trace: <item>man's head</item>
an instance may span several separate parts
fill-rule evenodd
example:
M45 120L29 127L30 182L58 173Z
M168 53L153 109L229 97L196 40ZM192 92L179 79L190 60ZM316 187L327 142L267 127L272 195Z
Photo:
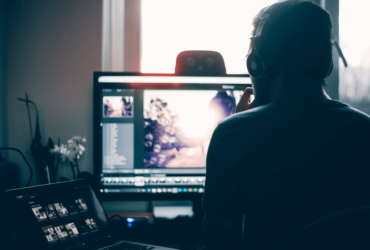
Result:
M288 81L292 81L302 78L308 78L320 85L324 86L326 77L332 66L332 45L331 41L332 25L330 14L319 6L311 2L302 0L293 0L280 3L275 8L271 8L270 16L264 26L261 34L257 41L257 46L258 53L266 64L266 79L259 80L251 78L255 84L270 81L279 75ZM253 20L253 27L252 36L255 36L260 20L260 16L264 13L267 8L263 8ZM259 87L255 85L256 91Z

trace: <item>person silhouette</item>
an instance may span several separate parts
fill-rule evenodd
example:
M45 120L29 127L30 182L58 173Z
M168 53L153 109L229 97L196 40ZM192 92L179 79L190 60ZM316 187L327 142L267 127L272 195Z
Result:
M293 233L312 221L333 212L368 204L367 193L370 188L369 176L368 143L370 139L370 117L363 113L341 102L332 100L326 92L326 78L332 71L332 21L329 13L312 2L297 0L295 1L282 1L261 10L253 20L253 29L247 63L252 82L253 88L247 88L235 108L237 113L221 121L214 132L208 149L206 169L206 181L202 207L205 213L202 230L202 238L208 249L280 249ZM251 94L255 94L255 99L250 103Z

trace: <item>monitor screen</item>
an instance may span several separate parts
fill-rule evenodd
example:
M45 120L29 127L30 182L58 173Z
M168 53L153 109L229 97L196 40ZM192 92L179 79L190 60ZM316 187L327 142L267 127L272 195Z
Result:
M207 153L212 134L219 121L235 113L235 108L245 88L251 86L249 77L242 75L221 76L217 77L197 76L152 75L144 74L140 75L95 73L94 100L95 131L94 138L95 172L98 176L99 187L100 193L134 193L157 194L200 193L204 192Z

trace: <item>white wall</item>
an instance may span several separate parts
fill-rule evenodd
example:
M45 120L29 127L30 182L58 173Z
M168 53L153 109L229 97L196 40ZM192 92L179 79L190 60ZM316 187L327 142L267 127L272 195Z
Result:
M101 71L102 9L102 0L20 0L11 5L8 31L8 101L8 128L9 132L8 141L9 146L18 148L24 152L30 162L34 166L29 149L31 138L26 107L24 103L17 101L17 97L24 97L26 91L30 99L38 104L40 119L42 141L45 145L49 136L56 142L59 136L64 144L73 134L87 137L86 150L80 161L80 170L93 172L93 114L92 110L93 98L93 71ZM9 153L9 159L20 167L20 176L21 185L25 184L29 176L29 172L21 158L14 153ZM71 177L70 167L62 164L60 174L66 177ZM32 122L35 123L35 114L32 109ZM30 184L36 184L35 177Z

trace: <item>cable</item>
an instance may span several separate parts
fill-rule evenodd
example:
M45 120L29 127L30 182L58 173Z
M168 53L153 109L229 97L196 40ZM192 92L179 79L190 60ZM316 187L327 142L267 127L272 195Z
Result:
M347 61L346 60L340 47L337 41L333 40L332 41L332 42L338 53L339 57L341 57L341 58L343 62L345 67L348 67Z
M122 224L124 221L122 217L120 215L116 214L108 218L110 222L111 220L112 219L116 217L120 219ZM121 237L121 233L118 229L117 226L114 226L114 230L117 235L118 235L119 239L123 239Z
M33 171L30 165L25 157L22 152L18 149L10 147L2 147L1 149L0 147L0 151L3 150L12 150L17 152L21 154L28 167L30 170L30 176L26 186L27 187L29 186L33 176Z
M122 217L120 215L116 214L110 217L109 218L110 221L111 219L116 217L120 218L121 222L123 222L124 221Z

